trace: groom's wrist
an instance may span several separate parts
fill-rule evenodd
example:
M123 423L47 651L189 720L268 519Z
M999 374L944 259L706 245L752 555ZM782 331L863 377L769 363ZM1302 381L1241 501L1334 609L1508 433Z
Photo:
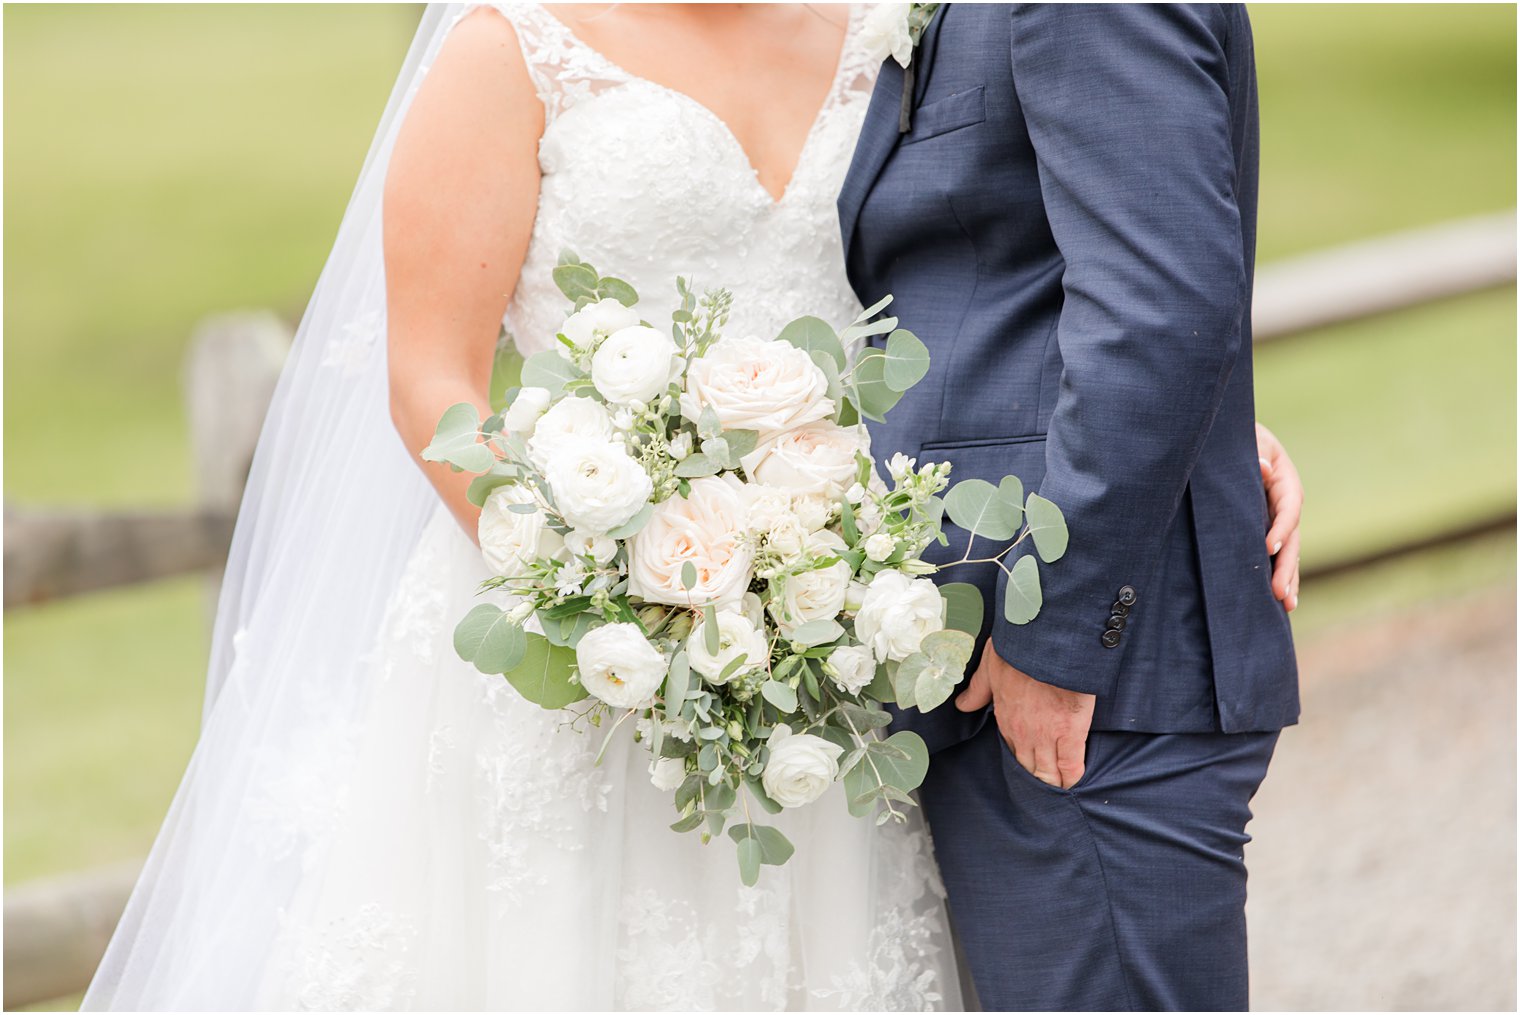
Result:
M1072 691L1106 697L1116 689L1124 652L1129 615L1139 596L1132 586L1121 586L1099 604L1092 595L1081 595L1075 590L1060 588L1061 583L1052 572L1061 566L1060 561L1047 571L1051 576L1040 613L1028 624L1016 625L999 616L994 619L990 634L994 649L1003 660L1038 681ZM997 588L997 602L1003 599L1005 577Z

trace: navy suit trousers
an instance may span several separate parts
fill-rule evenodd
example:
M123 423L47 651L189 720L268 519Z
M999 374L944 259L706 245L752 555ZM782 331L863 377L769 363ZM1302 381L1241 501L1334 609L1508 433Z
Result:
M1090 735L1085 776L1069 791L1040 782L1017 762L990 721L973 738L935 754L921 797L932 829L957 934L965 950L983 1010L1245 1010L1248 1002L1244 856L1249 804L1267 769L1279 732L1158 734L1097 731Z

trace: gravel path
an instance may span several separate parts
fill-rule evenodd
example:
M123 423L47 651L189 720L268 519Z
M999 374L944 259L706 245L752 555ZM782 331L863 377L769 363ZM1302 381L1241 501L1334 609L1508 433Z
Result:
M1413 616L1402 616L1301 647L1305 719L1283 735L1271 771L1253 806L1250 903L1253 1008L1260 1010L1516 1010L1516 602L1513 590L1500 589Z

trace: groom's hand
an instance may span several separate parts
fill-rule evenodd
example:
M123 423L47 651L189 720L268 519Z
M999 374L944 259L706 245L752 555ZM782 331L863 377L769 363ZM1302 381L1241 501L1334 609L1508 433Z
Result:
M1061 788L1070 788L1080 780L1085 769L1085 748L1096 700L1094 695L1075 692L1037 681L1000 659L989 640L968 686L956 699L957 709L971 712L992 703L1000 733L1020 765L1042 781Z

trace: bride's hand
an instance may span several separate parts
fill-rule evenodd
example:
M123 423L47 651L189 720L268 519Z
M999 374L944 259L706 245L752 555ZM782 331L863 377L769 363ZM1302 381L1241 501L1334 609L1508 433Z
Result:
M1269 530L1266 537L1267 552L1274 557L1272 590L1290 613L1298 606L1300 578L1300 523L1304 492L1298 472L1281 442L1262 424L1256 423L1256 431L1261 472L1269 508Z

